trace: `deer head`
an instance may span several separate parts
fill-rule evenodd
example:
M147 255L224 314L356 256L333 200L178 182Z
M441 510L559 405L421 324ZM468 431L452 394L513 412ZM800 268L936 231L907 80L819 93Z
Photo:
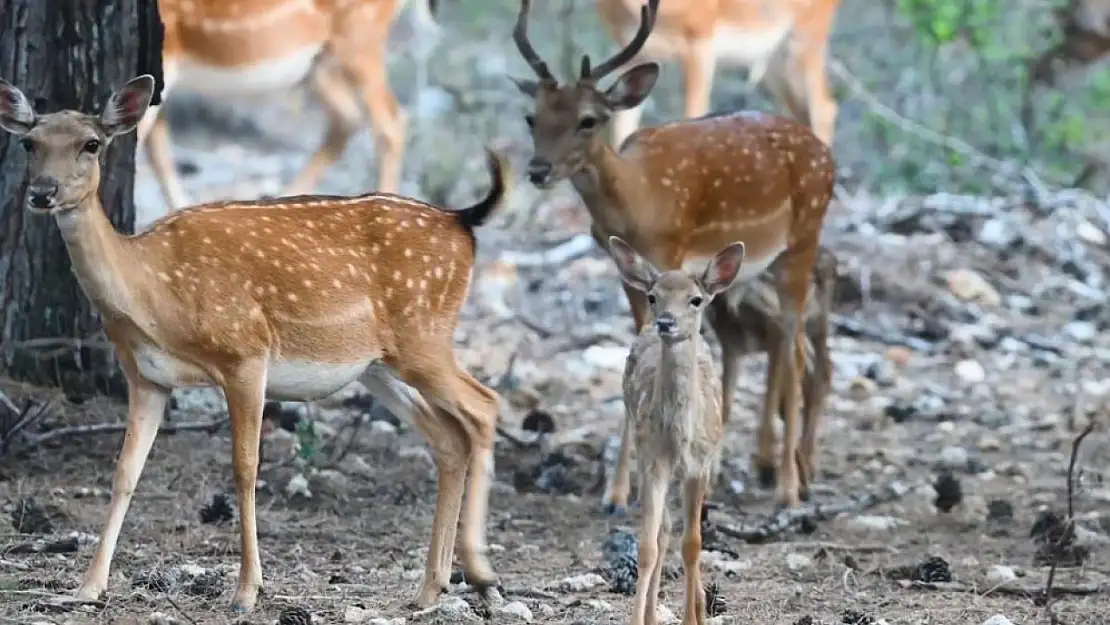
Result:
M660 273L655 267L618 236L610 236L609 241L609 250L624 283L646 294L656 328L661 338L667 342L677 342L696 336L700 330L704 310L713 298L730 287L739 275L745 252L744 242L733 243L718 252L700 275L690 275L678 269Z
M522 55L537 75L538 80L511 78L519 90L533 99L535 104L534 112L525 117L533 139L534 155L528 166L528 179L538 187L545 188L576 173L587 163L590 152L605 145L605 129L614 112L639 106L650 93L658 77L660 68L658 63L650 62L637 65L618 77L615 84L602 91L597 84L603 77L632 60L644 45L653 27L659 0L648 0L648 4L642 7L640 26L629 44L612 57L593 68L587 54L582 56L580 76L574 84L560 85L530 43L527 34L527 22L531 0L521 0L521 7L513 34L513 39Z
M132 130L137 126L148 106L155 86L154 77L144 74L131 80L109 98L103 112L99 116L67 111L38 115L27 97L17 88L0 79L0 127L19 137L21 144L28 154L26 204L29 211L39 214L57 214L82 206L87 198L98 191L100 179L100 156L114 137Z

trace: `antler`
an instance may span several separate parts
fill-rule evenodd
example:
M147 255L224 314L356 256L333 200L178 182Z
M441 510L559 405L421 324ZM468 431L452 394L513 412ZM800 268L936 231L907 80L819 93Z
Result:
M522 56L542 81L549 82L556 82L546 63L542 60L529 41L527 31L527 21L531 3L531 0L521 0L521 5L516 24L513 31L513 38Z
M659 0L648 0L646 5L641 7L640 24L632 40L621 50L613 56L599 65L591 71L590 62L588 55L583 56L581 66L581 80L590 79L596 81L628 62L639 53L652 31L657 13Z

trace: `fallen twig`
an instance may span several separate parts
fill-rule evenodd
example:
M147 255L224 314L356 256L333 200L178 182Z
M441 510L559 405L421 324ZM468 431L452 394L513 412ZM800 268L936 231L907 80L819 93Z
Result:
M833 325L840 333L848 336L865 338L877 341L887 345L897 345L904 346L923 353L933 353L937 348L933 343L917 338L883 331L869 327L854 319L833 313L830 316L830 320Z
M1083 441L1094 429L1096 421L1090 421L1087 425L1076 437L1073 442L1067 472L1067 516L1064 522L1066 528L1062 535L1061 541L1069 537L1074 541L1074 474L1080 448ZM1052 549L1053 555L1042 594L1033 601L1039 605L1043 605L1048 612L1051 620L1055 622L1057 617L1051 612L1051 604L1054 593L1061 592L1054 587L1054 582L1059 560L1059 549Z
M113 433L126 431L127 423L121 422L117 423L105 423L66 427L55 429L40 435L23 435L24 441L21 447L23 449L37 447L48 441L60 438L91 434ZM229 420L224 418L212 421L173 423L163 425L158 431L169 433L183 431L206 431L211 434L215 432Z
M925 590L976 594L982 596L997 594L1027 598L1035 598L1043 594L1043 590L1040 586L1026 585L1021 585L1010 583L986 587L965 584L960 582L925 582L914 580L901 580L897 582L901 587ZM1055 586L1053 592L1059 595L1088 596L1101 593L1107 588L1101 584L1080 584L1074 585Z
M777 513L768 520L758 525L745 527L726 524L716 524L715 528L726 536L754 544L763 543L805 523L827 520L837 515L845 513L858 513L882 504L897 500L916 489L899 485L893 485L886 488L884 492L870 493L842 502L783 510Z
M18 415L14 423L6 427L4 431L0 434L0 455L6 454L12 442L20 432L32 423L40 418L52 409L54 405L53 399L37 405L29 401L23 410L15 410L14 413Z
M579 234L568 240L549 249L537 252L525 252L506 250L501 252L499 259L519 267L539 267L562 264L581 256L595 248L596 243L591 235Z

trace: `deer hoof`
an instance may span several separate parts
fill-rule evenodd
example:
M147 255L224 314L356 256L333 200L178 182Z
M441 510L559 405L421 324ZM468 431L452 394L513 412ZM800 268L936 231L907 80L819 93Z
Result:
M628 506L624 504L613 503L611 502L607 502L602 505L603 513L611 517L622 517L627 515L628 511Z

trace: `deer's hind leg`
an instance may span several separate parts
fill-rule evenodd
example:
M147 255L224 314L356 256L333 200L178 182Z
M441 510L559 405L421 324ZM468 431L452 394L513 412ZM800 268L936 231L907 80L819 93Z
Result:
M363 113L346 76L334 58L323 58L313 69L310 78L313 89L326 109L328 121L324 142L283 191L283 195L298 195L311 193L321 177L329 167L339 160L346 148L350 138L363 119Z

